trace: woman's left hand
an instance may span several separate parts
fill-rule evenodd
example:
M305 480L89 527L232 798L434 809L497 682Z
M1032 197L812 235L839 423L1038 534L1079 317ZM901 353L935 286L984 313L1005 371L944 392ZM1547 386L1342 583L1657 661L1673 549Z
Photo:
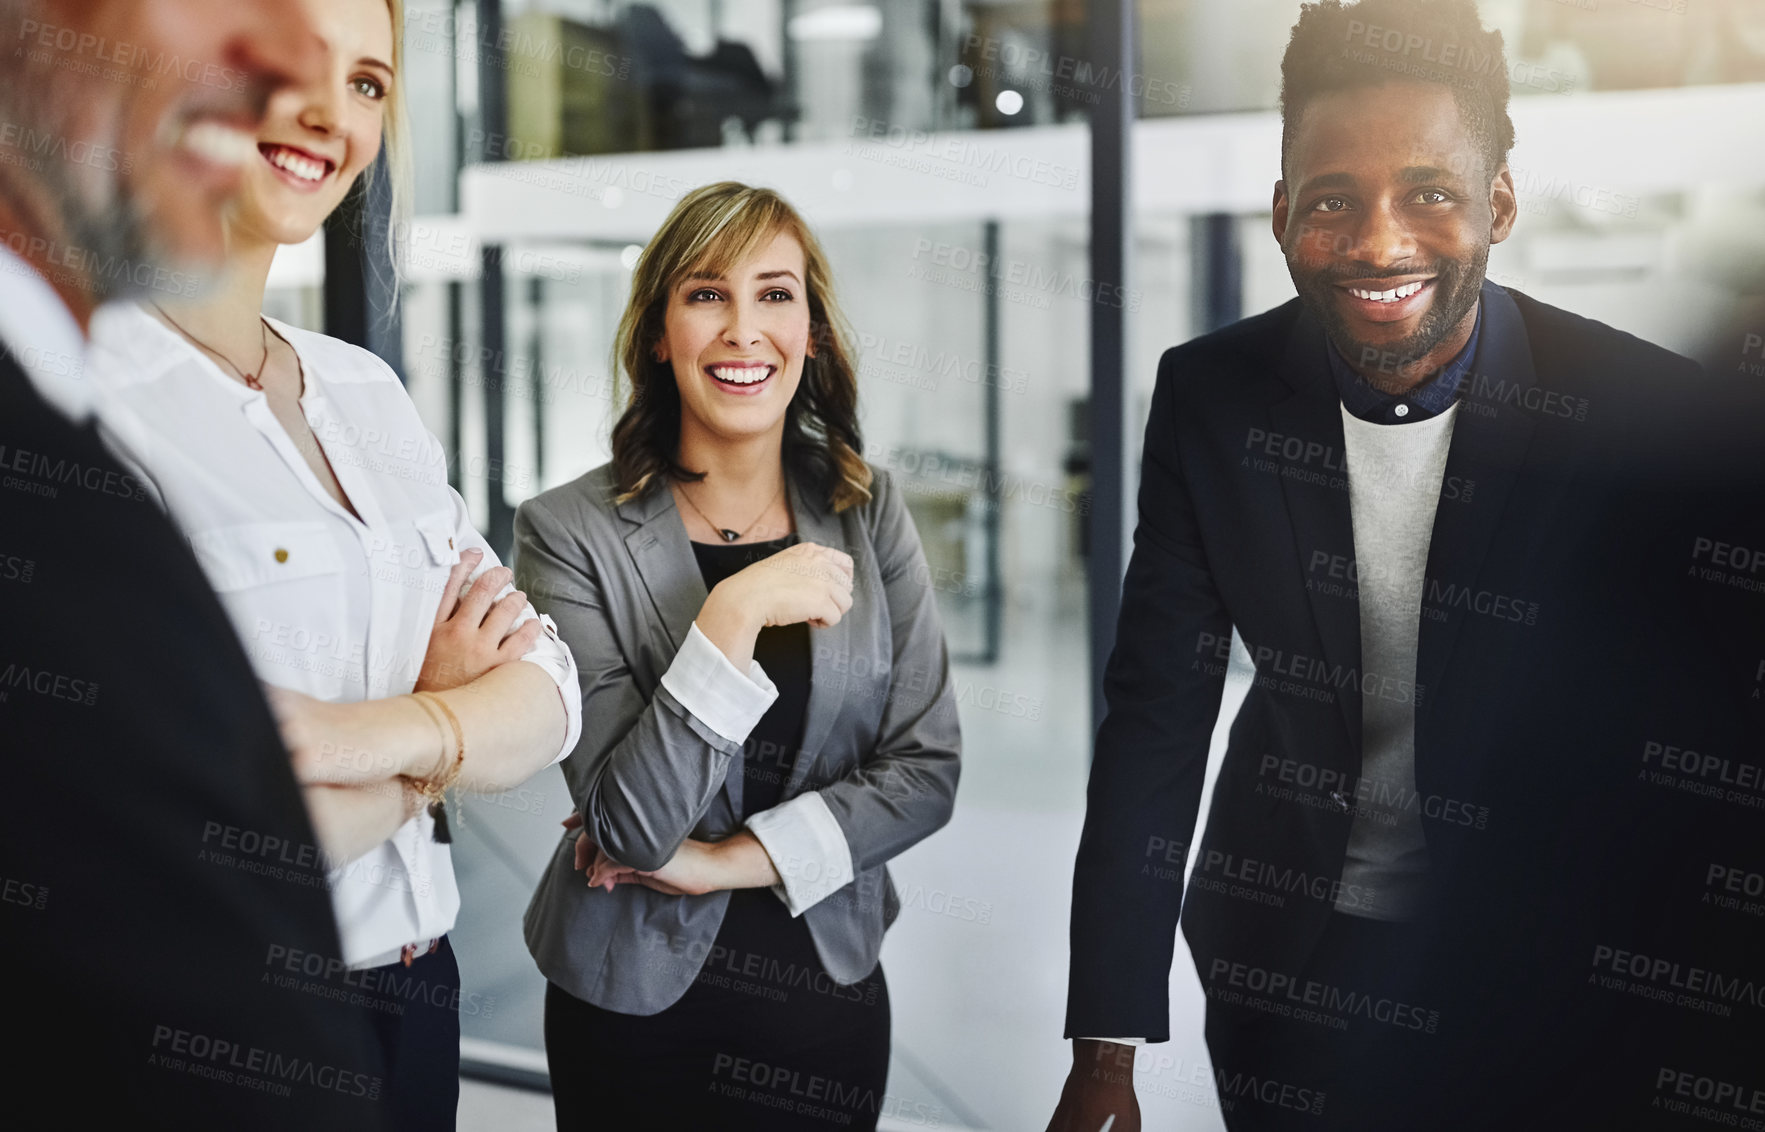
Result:
M645 872L622 865L608 856L582 832L578 836L574 849L574 868L588 873L588 884L592 887L602 887L611 892L618 883L637 883L669 895L702 895L726 887L718 882L716 844L690 839L686 840L671 860L660 869ZM580 828L580 815L573 814L564 821L565 829Z

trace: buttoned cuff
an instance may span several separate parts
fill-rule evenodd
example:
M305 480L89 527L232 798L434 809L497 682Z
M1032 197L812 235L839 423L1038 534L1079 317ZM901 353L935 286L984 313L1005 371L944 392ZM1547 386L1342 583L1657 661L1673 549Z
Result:
M682 706L718 734L736 744L744 744L749 734L777 697L779 692L757 661L750 660L746 676L698 628L694 622L668 670L661 676L661 683Z
M539 639L522 659L541 668L555 684L562 703L566 724L565 734L558 750L547 765L559 764L574 750L581 736L581 694L578 671L571 653L559 637L555 623L549 615L536 614L544 630ZM523 616L517 619L516 628L530 618Z
M853 863L845 835L819 792L806 792L774 808L752 815L745 824L766 849L782 881L771 888L795 917L853 880Z
M1086 1040L1101 1041L1133 1046L1139 1046L1146 1044L1146 1039L1140 1037L1126 1038L1119 1037L1101 1038L1082 1037L1077 1040Z

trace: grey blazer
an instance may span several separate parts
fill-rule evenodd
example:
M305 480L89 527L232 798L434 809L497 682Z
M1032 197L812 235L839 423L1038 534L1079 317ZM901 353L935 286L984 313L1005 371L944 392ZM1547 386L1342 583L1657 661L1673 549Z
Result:
M562 765L573 800L592 839L617 861L646 871L664 865L687 837L718 841L738 831L743 750L695 717L660 683L707 595L683 522L665 484L624 505L616 504L610 464L524 502L515 517L515 581L538 610L552 616L582 675L581 741ZM833 979L847 985L870 974L900 904L884 863L942 826L951 814L959 771L959 725L946 648L920 543L902 498L886 472L873 466L872 500L836 515L819 494L786 484L799 538L844 550L854 559L854 605L835 627L811 629L811 682L802 746L783 792L784 801L817 789L846 837L855 879L803 912L818 953ZM676 898L633 883L591 891L573 866L574 831L562 837L524 916L525 939L543 975L572 995L606 1009L641 1015L658 1013L683 996L711 951L730 893Z

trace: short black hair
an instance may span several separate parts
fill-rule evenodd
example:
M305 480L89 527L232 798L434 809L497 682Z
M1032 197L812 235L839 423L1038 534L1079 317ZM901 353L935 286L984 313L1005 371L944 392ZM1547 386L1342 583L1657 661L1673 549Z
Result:
M1474 0L1364 0L1346 4L1339 0L1318 0L1303 6L1283 58L1281 100L1283 173L1302 114L1311 101L1329 93L1405 80L1438 83L1450 87L1466 128L1479 147L1486 175L1492 176L1513 147L1514 132L1509 113L1509 74L1501 31L1485 29Z

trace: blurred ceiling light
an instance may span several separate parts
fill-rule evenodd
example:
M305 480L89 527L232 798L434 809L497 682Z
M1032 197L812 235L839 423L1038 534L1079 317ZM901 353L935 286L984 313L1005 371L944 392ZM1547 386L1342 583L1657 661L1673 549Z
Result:
M635 244L625 246L621 251L619 257L622 265L628 270L634 269L643 251L642 246Z
M995 104L999 112L1007 116L1014 116L1022 110L1024 103L1024 99L1020 92L1008 89L1000 92L996 97Z
M800 41L866 40L875 39L880 33L882 25L882 13L878 7L863 5L840 5L822 8L792 17L788 26L788 33L792 39Z

